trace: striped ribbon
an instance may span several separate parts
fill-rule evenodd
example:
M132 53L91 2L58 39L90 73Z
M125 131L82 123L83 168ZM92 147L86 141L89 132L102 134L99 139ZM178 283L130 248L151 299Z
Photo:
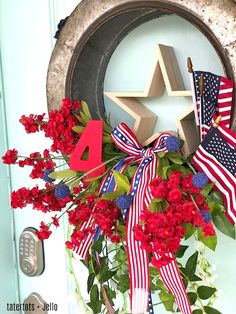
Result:
M127 157L122 160L113 168L122 173L128 165L139 162L136 172L133 176L130 193L133 197L133 201L128 211L123 211L123 218L127 218L126 225L126 242L128 258L128 262L130 277L130 298L131 310L133 314L147 313L150 298L149 293L150 289L149 274L149 261L147 252L140 247L140 242L135 240L133 229L135 225L139 223L139 217L143 209L148 206L152 198L150 187L150 183L156 176L156 171L158 162L156 154L158 152L167 151L165 143L166 139L171 134L163 133L157 138L152 148L143 148L138 142L134 134L126 124L121 123L113 130L111 136L117 147L127 153ZM177 305L183 314L192 314L190 304L184 288L182 280L176 263L173 256L173 261L167 265L159 268L162 279L168 290L175 296ZM110 172L103 181L100 187L100 194L114 191L116 188L113 172ZM89 235L75 251L85 260L87 257L89 248L93 240L93 236ZM96 228L93 224L92 218L82 225L81 230L85 228L93 226Z

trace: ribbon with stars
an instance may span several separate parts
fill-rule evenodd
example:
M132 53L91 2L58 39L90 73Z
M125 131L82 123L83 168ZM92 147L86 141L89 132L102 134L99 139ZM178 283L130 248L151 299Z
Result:
M146 313L148 309L152 312L150 291L149 270L149 262L148 253L140 247L140 242L135 240L133 228L139 223L139 217L143 209L150 204L152 197L150 189L150 183L156 176L156 171L158 162L156 153L167 151L166 144L166 138L171 135L168 133L162 133L157 139L152 148L143 148L136 139L136 137L126 124L122 123L113 129L111 136L115 144L128 155L118 163L113 169L122 173L129 164L140 162L132 180L130 194L133 198L131 206L128 210L124 210L122 214L124 219L126 219L126 241L128 260L128 264L130 276L130 298L131 312L134 314ZM190 304L184 288L182 280L176 263L170 263L159 268L162 279L169 291L175 296L177 305L183 314L191 314ZM104 179L100 187L100 194L102 194L116 190L115 180L112 170ZM77 252L82 258L86 258L90 246L93 240L92 234L85 239L77 250ZM90 218L88 222L84 223L84 228L91 226L92 222Z

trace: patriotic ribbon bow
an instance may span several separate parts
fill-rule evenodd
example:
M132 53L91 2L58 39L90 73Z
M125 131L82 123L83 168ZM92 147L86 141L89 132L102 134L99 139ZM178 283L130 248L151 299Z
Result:
M116 146L128 155L113 168L120 172L124 171L129 164L139 162L136 172L133 177L131 186L130 195L134 198L128 212L123 210L123 218L126 218L126 242L128 258L128 264L130 276L130 298L131 310L133 314L147 313L150 287L149 276L149 264L148 253L140 247L140 243L134 239L134 234L133 227L139 223L139 217L143 209L150 204L152 197L150 189L150 183L156 176L156 172L158 161L156 154L158 152L167 151L166 144L166 138L171 135L167 133L162 133L157 139L152 148L143 148L138 142L136 137L126 124L122 123L113 129L111 136ZM176 298L176 303L183 314L192 314L190 306L176 262L172 255L173 259L168 265L158 268L163 281L168 289ZM103 181L100 187L100 193L102 194L113 191L117 188L116 187L113 172L110 172ZM83 241L77 251L82 258L86 258L90 245L94 237L90 235ZM91 219L82 225L81 230L91 225ZM98 231L94 236L98 236Z

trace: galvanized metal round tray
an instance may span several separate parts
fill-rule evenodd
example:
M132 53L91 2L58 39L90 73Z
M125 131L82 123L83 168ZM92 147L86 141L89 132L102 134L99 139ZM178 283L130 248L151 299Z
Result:
M109 59L119 43L132 29L143 23L160 16L174 14L182 17L197 27L209 40L217 52L225 70L225 75L236 82L236 3L232 0L154 0L150 1L132 0L83 0L75 9L66 22L60 34L52 54L48 69L47 84L47 94L49 110L57 108L61 105L61 98L68 97L75 99L83 99L92 104L90 108L94 117L98 114L104 117L103 86L104 78ZM232 128L236 128L236 111L234 106L232 118Z

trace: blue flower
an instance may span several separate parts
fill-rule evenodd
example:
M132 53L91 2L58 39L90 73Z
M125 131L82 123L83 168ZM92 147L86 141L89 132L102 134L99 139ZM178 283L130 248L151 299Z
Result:
M207 185L208 183L208 178L205 173L199 172L193 176L192 180L192 184L196 187L200 189Z
M166 147L169 152L178 151L180 148L181 143L180 139L174 136L168 136L166 140Z
M45 170L43 176L43 180L48 183L51 183L56 180L54 179L49 177L49 174L53 172L53 170L51 169L47 170Z
M117 209L124 210L128 210L131 205L133 198L131 195L123 195L119 196L116 200L116 206L119 208Z
M56 186L55 189L55 197L59 199L63 199L67 197L70 193L70 190L68 186L61 184L60 184Z
M205 222L205 223L209 223L212 219L212 218L211 214L207 211L205 210L201 210L200 213L203 218Z

